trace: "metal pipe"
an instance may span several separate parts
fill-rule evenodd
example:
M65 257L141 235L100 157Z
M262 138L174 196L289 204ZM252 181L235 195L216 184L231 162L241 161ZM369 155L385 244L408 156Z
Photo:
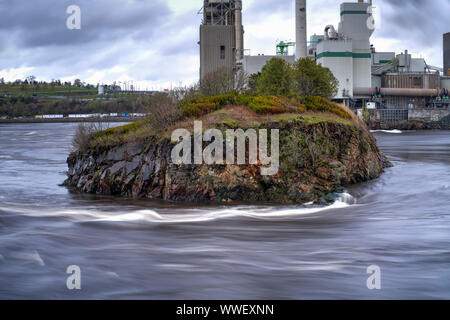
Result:
M326 40L333 39L337 39L338 37L338 35L333 25L327 25L324 31L324 35Z
M380 91L383 96L402 96L415 97L419 96L424 97L434 97L439 95L439 89L425 89L403 88L381 88ZM354 96L372 95L376 93L376 88L354 88L353 93Z

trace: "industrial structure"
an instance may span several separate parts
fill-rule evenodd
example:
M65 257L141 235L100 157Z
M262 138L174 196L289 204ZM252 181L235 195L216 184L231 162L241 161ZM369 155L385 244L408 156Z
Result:
M200 79L202 79L207 75L222 68L235 72L242 69L244 52L244 31L242 23L242 0L204 0L203 13L203 20L200 29Z
M444 73L446 76L450 76L450 32L449 32L443 35L443 42L444 64Z
M324 30L323 38L314 38L316 42L312 42L310 48L318 63L331 70L339 82L339 90L336 99L343 101L347 100L354 95L354 87L371 87L371 73L372 57L370 43L370 38L375 30L368 23L371 16L371 4L361 1L356 3L345 3L341 4L340 13L341 18L337 31L333 25L327 25Z
M295 4L296 18L296 59L307 58L307 23L306 0L296 0Z
M356 109L365 108L383 110L377 113L380 121L400 121L409 119L409 110L430 107L437 108L450 106L450 101L448 97L449 82L447 78L441 74L442 68L429 65L423 58L413 58L408 51L398 54L394 52L378 52L370 43L370 39L375 29L375 22L373 17L371 0L367 2L360 0L356 2L350 2L342 3L340 7L340 22L337 29L332 25L325 26L323 35L312 35L307 55L323 66L330 69L339 82L339 88L334 100ZM446 41L444 36L444 51Z
M295 42L281 41L276 48L276 55L244 55L242 16L242 2L231 0L204 0L203 21L200 31L201 77L224 66L235 71L242 70L249 74L259 73L269 60L276 57L292 63L299 59L308 57L325 67L330 69L339 82L339 87L334 100L356 109L365 107L382 110L387 119L400 120L408 117L408 110L427 107L440 108L449 106L450 72L450 33L443 35L444 59L444 68L431 66L422 58L415 58L406 50L399 54L392 52L377 52L370 41L375 29L375 23L372 11L372 0L358 0L342 3L340 7L340 22L336 29L332 24L325 26L323 35L312 35L307 42L307 0L295 0ZM295 46L295 55L289 55L289 48Z
M252 56L248 55L244 56L244 29L242 23L242 0L204 0L203 9L203 19L200 28L200 79L211 73L223 68L237 72L243 70L249 74L260 72L264 65L271 59L275 57L281 58L290 63L294 63L296 59L307 57L307 31L306 0L296 0L295 4L296 16L296 42L280 42L277 47L277 55L260 55ZM296 47L296 55L288 55L288 47Z
M297 60L308 56L307 47L308 42L307 41L307 0L295 0L295 27L296 41L294 42L281 41L276 47L276 55L258 55L254 56L248 55L244 56L244 61L243 68L247 74L251 74L260 72L266 63L273 58L281 58L289 63L293 63ZM289 55L288 47L295 47L295 54Z

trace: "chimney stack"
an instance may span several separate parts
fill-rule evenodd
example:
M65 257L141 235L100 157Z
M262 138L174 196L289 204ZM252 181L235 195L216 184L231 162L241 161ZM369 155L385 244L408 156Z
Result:
M242 69L242 67L244 56L244 41L243 36L244 34L242 22L242 0L235 0L235 17L236 51L236 64L238 69Z
M444 66L444 75L446 76L450 76L450 32L443 35L443 46Z
M295 8L296 12L296 60L307 57L307 15L306 0L296 0Z

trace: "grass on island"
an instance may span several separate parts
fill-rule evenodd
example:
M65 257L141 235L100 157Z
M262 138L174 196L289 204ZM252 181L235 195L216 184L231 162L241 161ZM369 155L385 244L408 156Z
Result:
M93 133L90 137L89 147L94 148L98 147L102 148L133 141L144 141L148 139L157 139L170 138L172 131L179 128L184 128L192 131L194 120L202 120L204 130L214 127L221 128L253 128L260 127L266 123L296 121L308 124L316 124L324 122L337 123L354 126L359 128L364 127L362 123L351 110L342 105L334 103L322 97L303 97L299 99L276 96L256 96L232 93L231 94L184 100L178 105L179 115L178 120L173 123L165 124L163 119L156 121L150 117L122 126Z

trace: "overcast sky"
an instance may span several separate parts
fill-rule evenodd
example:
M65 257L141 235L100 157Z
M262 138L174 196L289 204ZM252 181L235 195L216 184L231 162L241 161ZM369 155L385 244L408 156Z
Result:
M162 89L170 85L189 84L198 80L199 60L198 40L201 17L198 13L203 4L201 0L0 0L0 76L9 81L33 75L42 80L60 79L64 81L72 81L77 78L93 84L130 80L140 81L141 88ZM442 67L442 34L450 31L450 0L374 0L378 28L371 39L378 51L402 51L407 49L415 55L424 57L429 64ZM294 0L243 0L244 8L245 48L250 49L251 54L274 54L277 40L295 40ZM340 17L339 6L342 0L308 0L308 34L322 34L326 25L333 24L337 27ZM67 7L74 4L81 8L81 30L67 30L66 21L69 16L66 12Z

